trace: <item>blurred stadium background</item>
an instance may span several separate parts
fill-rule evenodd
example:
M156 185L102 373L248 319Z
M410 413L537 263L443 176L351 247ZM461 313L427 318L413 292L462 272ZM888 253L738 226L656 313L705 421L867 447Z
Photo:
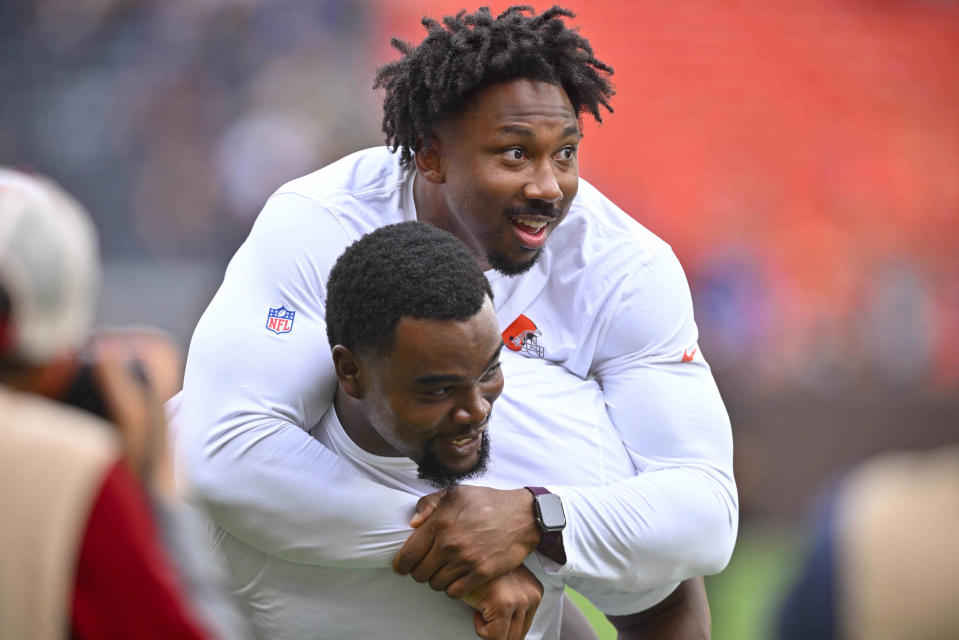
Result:
M818 496L850 463L892 448L925 448L959 440L959 4L946 0L817 0L638 2L624 0L569 0L599 57L616 68L615 112L600 127L588 121L581 157L581 174L672 245L686 267L696 304L702 349L711 362L733 420L742 511L740 544L728 570L709 581L716 639L766 638L768 619L801 548L803 518ZM359 148L380 144L379 97L370 88L375 67L392 57L389 35L420 39L419 16L452 13L464 5L446 0L34 0L0 0L0 164L27 166L53 176L90 208L100 227L107 270L102 323L149 323L169 330L183 345L264 200L278 185Z

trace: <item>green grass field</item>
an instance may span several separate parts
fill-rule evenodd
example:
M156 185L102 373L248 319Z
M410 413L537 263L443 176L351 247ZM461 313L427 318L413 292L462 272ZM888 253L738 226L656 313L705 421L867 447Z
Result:
M771 626L772 616L782 596L784 588L794 571L796 540L794 535L755 529L744 529L740 533L737 545L729 565L721 574L706 579L712 615L712 636L714 640L767 640L772 637ZM571 592L571 596L581 607L598 632L601 640L616 640L615 631L598 610L578 594Z

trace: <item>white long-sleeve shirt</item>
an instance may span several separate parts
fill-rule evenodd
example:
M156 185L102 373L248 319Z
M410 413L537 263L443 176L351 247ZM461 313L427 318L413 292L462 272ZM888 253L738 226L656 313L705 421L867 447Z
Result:
M325 414L336 386L324 324L325 284L333 263L347 245L377 227L416 218L411 176L385 148L361 151L282 187L268 201L247 239L230 263L223 284L199 322L191 344L177 419L177 465L197 498L222 528L244 543L289 562L340 567L385 567L406 539L416 497L371 481L306 433ZM535 385L537 367L559 366L582 379L599 383L607 411L637 471L635 475L606 486L543 484L562 497L568 523L563 535L567 563L553 569L583 593L640 592L723 569L733 549L738 519L729 419L700 350L688 287L679 263L668 246L583 180L566 220L554 230L536 267L518 278L488 272L501 328L505 331L521 314L536 325L542 358L532 349L515 352L528 360L526 375L507 376L504 398L517 407L537 405L538 411L562 412ZM531 445L510 455L549 459L558 442L547 425L529 425ZM268 311L282 307L294 313L287 331L268 328ZM605 608L611 614L639 610L625 603ZM356 504L356 492L363 492L365 504Z
M259 637L281 640L365 640L407 638L444 640L475 638L470 607L398 574L390 568L352 568L292 563L243 543L220 528L214 538L214 546L234 569L231 576L233 592L240 598ZM566 482L589 486L607 484L632 476L636 471L607 415L601 391L595 380L584 380L557 366L531 368L524 357L507 352L501 357L505 376L522 378L533 372L541 399L565 408L569 418L556 420L556 412L503 399L495 404L487 433L492 442L489 471L468 483L509 489L536 481L546 483ZM310 433L325 446L376 483L418 497L435 490L417 477L417 464L406 457L383 457L366 452L352 441L342 427L334 410L330 408ZM553 563L538 554L531 554L524 563L543 584L543 596L526 639L531 640L559 640L565 577L551 572ZM591 594L598 606L610 608L626 607L640 609L662 600L676 585L665 585L642 592L608 592ZM558 440L547 456L520 456L513 453L540 446L544 438ZM352 533L334 521L327 525L328 533L349 539ZM354 486L356 508L365 508L365 492ZM534 429L520 428L523 418L537 419Z

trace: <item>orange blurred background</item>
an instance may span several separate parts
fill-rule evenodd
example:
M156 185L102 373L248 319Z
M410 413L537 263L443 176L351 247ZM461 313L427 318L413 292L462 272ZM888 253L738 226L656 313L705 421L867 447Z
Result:
M759 2L694 1L671 3L595 0L567 3L577 14L576 22L600 59L614 67L614 110L599 127L587 117L581 156L582 175L675 248L693 282L706 353L717 370L736 369L758 387L847 384L859 380L955 389L959 383L959 13L954 3L815 0ZM425 13L437 18L463 7L456 1L384 0L378 4L383 44L391 34L417 42L425 33L418 20ZM385 47L377 54L381 61L392 56ZM511 5L495 2L493 12Z

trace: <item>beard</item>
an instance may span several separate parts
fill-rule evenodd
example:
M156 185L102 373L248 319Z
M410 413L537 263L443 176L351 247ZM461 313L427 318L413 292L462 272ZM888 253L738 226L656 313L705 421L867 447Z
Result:
M492 251L487 253L486 259L491 268L504 275L509 276L516 276L525 273L531 269L539 259L542 253L542 249L539 249L531 259L525 262L517 262L511 260L501 253Z
M493 250L487 251L486 260L491 267L500 273L507 276L516 276L527 272L536 264L542 253L542 249L538 249L532 257L525 261L519 262L508 258L504 253ZM508 209L503 214L507 220L523 216L543 216L558 220L561 212L551 203L540 201L529 201L525 205Z
M418 466L418 478L439 489L446 489L454 487L465 480L481 476L486 473L489 464L490 442L487 429L481 435L481 442L479 454L476 462L470 469L460 472L455 471L443 465L435 454L427 448Z

